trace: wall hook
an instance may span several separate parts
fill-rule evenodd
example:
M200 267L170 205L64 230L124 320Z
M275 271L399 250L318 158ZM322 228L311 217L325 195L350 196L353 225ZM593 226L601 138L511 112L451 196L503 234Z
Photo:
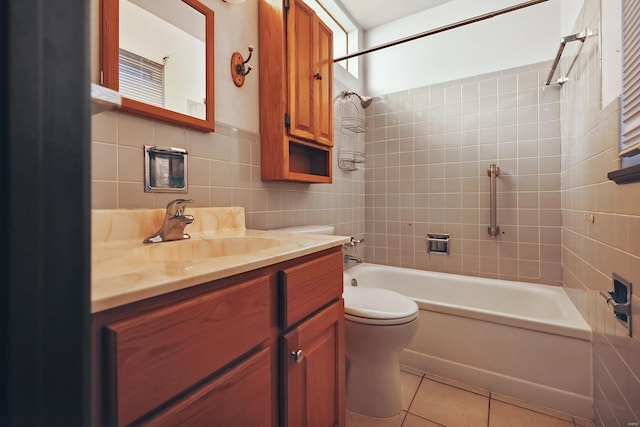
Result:
M233 52L231 59L231 72L233 81L236 86L239 87L243 86L245 80L245 76L248 75L253 68L251 64L247 64L251 59L254 48L253 46L248 46L249 55L245 61L243 57L239 52Z

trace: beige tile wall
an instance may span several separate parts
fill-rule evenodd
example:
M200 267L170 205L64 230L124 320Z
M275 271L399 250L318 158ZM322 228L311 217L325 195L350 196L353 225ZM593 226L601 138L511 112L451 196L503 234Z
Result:
M607 179L607 173L620 167L618 157L620 133L618 100L601 110L600 93L600 72L598 38L587 39L570 77L571 81L562 87L562 147L563 281L572 299L589 323L594 333L593 356L593 387L595 424L599 426L627 426L640 421L640 315L634 314L635 326L634 338L628 337L627 331L615 318L599 292L612 290L612 272L617 273L636 284L640 283L640 183L618 185ZM599 18L599 3L591 0L587 4L581 20L576 26L578 30L589 26L596 29ZM633 310L640 311L640 298L633 297Z
M382 96L366 114L372 130L367 133L365 186L366 260L372 262L487 277L557 284L561 283L560 254L561 207L560 202L560 115L559 92L557 88L542 88L551 64L543 63ZM501 234L497 239L491 239L486 231L489 221L489 181L486 170L491 163L497 163L501 171L498 181L498 222ZM450 255L426 253L425 238L428 232L451 234Z
M246 209L247 228L266 229L305 224L330 224L335 226L338 234L362 236L364 232L364 170L349 172L338 169L334 153L333 184L313 184L273 182L262 182L260 178L260 150L259 135L217 122L215 133L204 133L129 114L112 111L98 114L92 117L92 207L96 209L115 208L127 209L164 207L169 200L183 195L160 193L143 193L143 144L186 148L189 153L189 192L186 196L195 200L194 206L241 206ZM338 126L335 136L338 141L341 130ZM342 88L336 84L336 92Z

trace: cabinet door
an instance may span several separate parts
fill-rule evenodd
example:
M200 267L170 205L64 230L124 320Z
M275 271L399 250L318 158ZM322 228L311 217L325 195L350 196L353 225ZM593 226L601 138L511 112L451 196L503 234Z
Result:
M197 390L166 409L143 424L148 427L199 426L216 427L268 427L272 425L271 374L271 367L270 348L265 348L226 373L205 384Z
M106 394L109 400L107 407L108 425L127 425L165 403L252 349L269 339L269 277L263 276L255 279L211 292L206 294L109 324L105 328L105 350L107 355L106 374L108 381Z
M290 427L329 427L345 425L345 364L344 341L344 309L343 300L339 300L304 322L281 338L281 375L283 416L282 425Z
M333 79L333 34L330 28L324 24L321 20L316 18L315 41L315 64L319 74L315 80L316 85L315 90L315 140L319 143L329 146L333 146L333 89L332 85Z
M315 140L314 107L316 80L315 76L318 72L315 65L314 49L314 24L316 20L315 13L303 2L299 0L291 0L287 18L287 43L289 86L289 106L290 126L289 131L290 135L310 140Z

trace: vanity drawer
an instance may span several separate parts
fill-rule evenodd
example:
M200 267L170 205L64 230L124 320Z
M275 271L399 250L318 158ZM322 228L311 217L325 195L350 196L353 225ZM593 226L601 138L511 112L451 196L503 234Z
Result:
M270 313L269 278L265 276L218 290L131 318L109 324L105 327L106 333L108 395L114 400L107 410L110 424L127 425L195 384L267 340L269 336Z
M284 330L301 320L332 301L341 297L343 288L343 268L342 251L337 251L287 269L280 270L278 275L279 327Z
M229 371L206 383L195 391L144 423L148 427L198 426L257 427L268 427L272 425L271 349L265 348Z

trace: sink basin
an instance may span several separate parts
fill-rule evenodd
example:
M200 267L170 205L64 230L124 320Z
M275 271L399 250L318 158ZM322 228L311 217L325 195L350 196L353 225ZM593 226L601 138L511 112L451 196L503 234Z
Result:
M282 243L276 239L260 237L221 237L223 238L199 239L187 240L159 243L150 244L132 251L131 256L136 259L147 261L181 261L208 258L215 258L228 256L250 254L262 250L278 246Z

